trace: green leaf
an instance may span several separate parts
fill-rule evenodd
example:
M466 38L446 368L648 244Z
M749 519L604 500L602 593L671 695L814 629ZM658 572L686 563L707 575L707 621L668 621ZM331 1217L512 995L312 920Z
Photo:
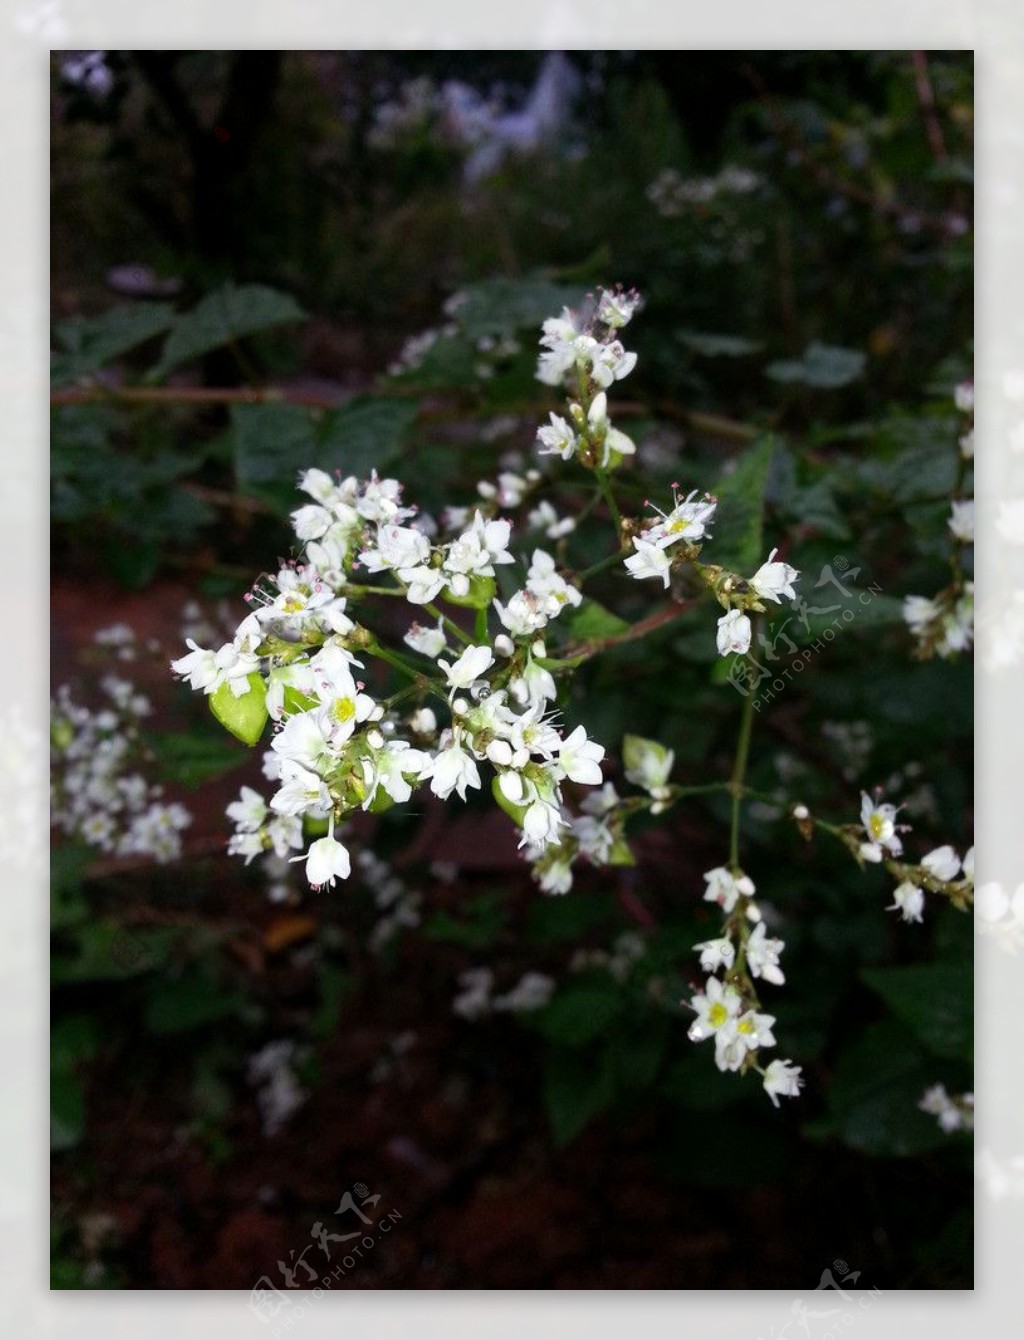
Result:
M228 284L203 298L192 311L178 317L165 343L159 362L150 375L149 381L159 381L179 365L192 361L215 349L262 330L304 319L306 314L291 296L261 285L236 286Z
M972 979L969 970L947 961L894 967L866 969L861 972L862 980L882 997L894 1015L906 1025L929 1051L940 1057L967 1060L971 1059L973 1034Z
M176 732L149 732L146 738L155 755L160 779L182 783L189 787L196 787L208 779L224 775L250 756L240 753L239 748L218 734L193 735Z
M708 357L724 356L729 357L740 357L758 352L764 346L760 343L739 336L698 332L685 329L677 334L684 345L701 355Z
M928 1085L934 1082L934 1069L906 1031L890 1020L871 1025L862 1036L841 1054L827 1095L830 1119L815 1130L822 1134L835 1134L851 1147L873 1155L907 1157L940 1147L948 1140L933 1118L921 1112L916 1105Z
M54 356L51 368L51 382L56 387L95 373L126 352L169 329L175 321L174 309L168 304L151 303L116 306L96 318L75 317L58 324L55 331L57 340L65 352Z
M311 411L298 406L274 404L250 405L240 404L232 407L231 416L236 484L241 493L260 498L283 510L296 502L296 479L298 472L316 464L317 438L315 423Z
M426 938L434 941L452 943L471 950L487 948L496 942L507 923L509 915L504 894L500 892L483 893L463 905L464 916L456 917L445 911L436 912L425 921L423 931Z
M81 1140L85 1126L85 1104L83 1087L77 1076L70 1071L57 1071L51 1072L50 1093L50 1146L53 1151L64 1151L75 1147Z
M569 1143L611 1102L613 1095L612 1075L606 1057L599 1061L587 1054L561 1049L552 1049L545 1059L543 1088L545 1104L556 1143L562 1145Z
M539 327L546 318L559 315L563 307L578 305L583 295L580 288L557 284L541 279L517 279L497 278L470 285L463 290L464 300L455 313L454 319L469 338L475 340L487 335L497 335L529 327Z
M720 479L711 491L719 499L714 521L713 538L706 547L705 558L746 575L753 573L764 559L762 536L763 505L769 467L774 449L774 439L766 434L741 454L734 468Z
M145 1024L150 1031L157 1034L169 1034L187 1031L238 1014L245 1001L239 993L225 988L210 975L193 975L176 980L161 980L155 984L149 995L145 1011Z
M416 418L418 407L416 401L387 397L364 396L356 398L340 409L325 416L318 437L315 464L328 472L338 469L346 476L367 477L372 469L384 470L401 451L405 435Z
M128 930L112 922L92 922L79 927L75 933L74 952L54 952L51 957L51 982L55 984L117 980L137 976L145 971L166 954L168 946L177 938L174 929L161 928Z
M863 375L867 360L863 352L840 347L828 346L815 341L809 344L800 360L784 360L772 362L765 370L765 374L774 380L785 383L800 383L821 389L835 389L846 385Z
M592 599L585 599L563 622L571 638L575 641L587 641L620 635L630 627L628 622L620 618Z
M51 875L51 926L56 929L80 924L89 918L89 909L82 892L82 880L85 871L95 856L94 849L83 843L62 843L51 849L50 871Z
M225 681L209 698L210 711L223 726L245 744L253 746L259 741L269 715L266 706L267 687L262 677L257 671L248 676L249 691L240 697L236 697L229 682Z
M571 1047L584 1045L605 1032L612 1020L621 1009L621 997L615 983L609 978L590 984L585 982L575 983L559 992L546 1008L534 1012L530 1021L550 1040Z

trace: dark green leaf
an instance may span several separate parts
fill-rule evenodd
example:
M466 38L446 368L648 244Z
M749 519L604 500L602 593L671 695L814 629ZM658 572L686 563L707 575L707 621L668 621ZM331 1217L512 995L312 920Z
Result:
M175 319L173 309L169 304L151 303L118 306L97 317L75 317L60 323L56 329L57 340L65 352L54 357L51 369L51 381L54 386L62 385L98 371L121 355L170 328Z
M679 339L689 348L701 355L708 357L724 356L729 357L739 357L758 352L764 346L760 343L739 336L691 331L686 330L679 332Z
M731 471L723 476L711 491L720 501L714 518L713 539L705 543L703 559L735 570L744 575L751 575L765 558L762 540L762 522L765 488L775 440L770 436L764 436L744 451Z
M613 1086L609 1067L591 1056L568 1050L552 1049L545 1058L544 1075L544 1098L555 1141L560 1145L568 1144L610 1103L613 1095Z
M542 1033L551 1040L571 1047L582 1045L604 1033L622 1005L621 994L614 980L609 977L593 984L585 982L573 983L558 993L547 1007L534 1013L531 1020Z
M203 298L193 310L177 319L165 343L160 360L150 376L150 380L160 380L176 367L241 338L279 325L304 319L305 313L291 296L261 285L236 286L229 284Z
M226 774L250 756L221 734L209 733L201 736L174 732L149 732L147 740L155 755L157 768L162 779L182 783L193 788L208 779Z
M817 388L835 389L846 385L862 376L866 363L866 355L860 351L824 345L817 342L813 342L807 346L801 359L776 361L768 365L765 371L766 375L774 380L785 383L800 383Z
M470 285L464 291L464 300L455 313L456 322L469 338L475 340L488 335L497 335L529 327L540 327L546 318L559 315L563 307L578 305L583 295L579 288L556 284L544 279L524 280L497 278Z
M156 1034L167 1034L186 1031L239 1013L245 1001L236 991L224 987L211 976L194 975L175 980L163 980L155 983L149 995L145 1012L146 1027Z
M628 622L620 618L592 599L586 599L563 621L571 639L581 642L620 635L630 627Z
M928 1050L941 1057L968 1060L972 1053L973 1023L973 981L969 970L961 965L945 962L936 962L895 967L864 969L861 975L864 982L881 996L895 1016L907 1026Z
M414 400L366 396L355 399L340 409L325 416L318 438L315 464L331 473L337 468L346 476L367 477L372 469L383 470L400 454L404 437L416 417L417 406Z

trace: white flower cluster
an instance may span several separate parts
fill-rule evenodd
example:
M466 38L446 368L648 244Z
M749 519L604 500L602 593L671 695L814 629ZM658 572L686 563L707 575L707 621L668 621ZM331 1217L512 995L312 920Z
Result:
M901 861L903 846L899 833L909 831L909 825L896 825L899 807L861 792L861 821L866 837L857 848L859 858L870 863L891 862L890 867L900 880L894 892L894 902L886 909L898 911L905 922L922 923L926 891L944 894L958 903L973 893L974 877L974 847L970 848L962 859L951 845L943 845L929 852L915 865Z
M969 1092L954 1098L950 1096L944 1085L940 1083L929 1088L923 1095L918 1104L919 1109L927 1114L935 1116L942 1131L948 1134L958 1130L971 1131L974 1125L974 1094Z
M637 932L627 930L617 935L610 952L597 948L576 950L569 963L569 971L573 973L596 969L606 970L616 982L622 983L629 977L634 967L647 954L647 947L643 936Z
M280 1131L289 1119L305 1102L307 1095L298 1082L294 1068L297 1052L295 1041L288 1039L282 1039L267 1044L248 1059L247 1080L256 1091L256 1100L265 1136L272 1137Z
M464 971L457 979L462 990L452 1003L453 1012L468 1020L477 1020L493 1012L528 1013L543 1008L550 1002L555 990L555 982L550 976L534 971L526 972L509 991L497 996L493 995L494 973L488 966Z
M762 180L754 171L734 165L727 165L714 177L683 178L675 168L665 168L646 189L647 197L663 217L681 217L690 207L707 205L721 195L748 194L758 188Z
M548 894L559 895L569 892L573 884L573 865L581 856L596 868L614 863L617 848L622 842L623 815L619 813L620 799L613 784L609 782L601 790L586 797L580 804L581 814L573 816L565 809L562 813L564 827L557 844L546 848L536 844L527 848L526 856L533 866L533 875L542 891Z
M604 290L596 304L578 314L564 308L562 316L544 321L537 378L549 386L569 385L578 398L569 402L567 419L551 412L549 424L540 428L537 434L540 455L556 455L566 462L574 457L589 468L612 469L625 457L635 454L635 445L627 435L612 425L608 416L607 390L614 382L627 376L636 365L637 354L626 351L616 333L630 321L641 303L638 294Z
M975 616L974 582L963 575L963 559L960 550L973 545L975 536L974 499L953 497L947 525L956 546L952 562L953 580L950 586L932 598L916 595L906 596L903 606L903 618L916 642L916 655L923 659L936 655L947 660L967 650L973 645ZM969 420L969 426L959 439L963 461L974 459L974 389L972 383L961 383L955 388L954 399L957 410ZM1005 536L1014 524L1013 503L1003 505L1005 510L998 523Z
M762 1013L751 979L755 977L779 986L786 980L779 964L784 942L768 936L760 909L754 899L755 885L743 871L717 867L705 873L704 900L718 905L726 916L721 936L693 946L700 955L701 969L709 975L703 991L688 1002L697 1015L687 1033L695 1043L714 1036L716 1064L721 1071L757 1070L762 1076L763 1087L776 1107L780 1096L797 1096L802 1083L801 1068L786 1060L775 1059L763 1069L758 1062L760 1048L775 1046L774 1016ZM722 970L723 978L712 975Z
M193 819L183 804L163 801L163 788L150 782L138 767L149 759L140 734L139 721L151 712L150 702L127 680L108 674L99 684L109 704L96 712L73 702L68 686L61 685L51 705L51 824L65 835L116 856L146 856L163 863L176 859L181 853L181 835ZM127 646L122 639L105 645Z
M567 824L562 812L561 782L600 785L603 751L580 727L563 737L547 708L557 693L540 633L566 608L580 605L581 593L560 575L550 554L535 549L523 588L503 602L494 599L496 567L511 564L509 520L486 520L478 510L455 538L435 546L421 527L405 524L417 514L401 503L401 487L394 479L334 480L315 468L302 474L300 485L315 500L291 515L297 537L306 542L304 561L288 565L249 598L254 607L230 641L215 651L189 641L190 653L172 663L173 670L230 715L252 704L257 737L265 711L277 724L265 770L279 788L268 801L248 787L228 811L237 828L229 849L247 859L271 849L281 858L305 847L304 820L327 830L304 855L308 882L316 888L349 877L350 852L335 834L335 822L354 808L379 810L407 800L422 781L441 799L481 786L479 762L495 768L495 799L521 824L523 844L541 850L558 842ZM354 569L392 577L395 593L415 605L428 606L437 596L474 606L485 621L490 604L505 630L493 639L448 651L446 626L465 643L466 635L442 615L436 626L412 625L404 642L438 664L430 688L449 703L452 723L439 734L436 715L423 707L404 722L366 692L355 650L396 659L350 617L347 604L361 592L351 579Z

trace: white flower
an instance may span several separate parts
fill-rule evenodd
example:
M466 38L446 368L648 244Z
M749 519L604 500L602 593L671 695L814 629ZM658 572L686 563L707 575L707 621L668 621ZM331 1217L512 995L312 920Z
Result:
M694 490L684 499L680 498L677 485L673 485L674 507L669 513L662 513L659 508L655 507L662 519L644 533L642 538L663 548L682 540L696 542L702 539L712 522L718 501L706 494L698 499L698 491Z
M955 538L963 543L973 543L975 534L974 517L974 500L953 500L952 509L948 524L951 532Z
M715 903L727 914L733 910L740 896L751 897L755 891L755 886L748 876L743 874L734 877L732 873L724 867L717 867L702 875L708 886L703 896L703 900Z
M612 451L622 455L635 455L635 445L629 437L611 425L607 415L607 396L603 390L592 401L587 417L589 436L602 446L601 466L608 466Z
M479 788L481 784L478 770L474 759L457 743L453 743L445 749L439 752L433 761L430 790L441 799L446 799L455 789L461 799L465 800L467 787Z
M533 530L542 530L549 539L559 539L575 530L576 526L576 520L570 517L560 518L551 503L546 500L542 500L528 513L527 520L528 527Z
M728 970L732 967L735 957L735 948L730 938L724 937L700 943L694 946L695 950L700 952L700 966L706 973L715 973L720 967Z
M419 530L390 523L379 527L376 538L378 547L364 549L358 556L370 574L386 570L412 569L425 564L430 557L430 542Z
M925 597L914 595L910 595L905 598L903 605L903 618L912 632L918 635L924 634L939 616L941 612L941 608L935 601Z
M351 865L349 853L342 843L333 837L333 821L330 834L313 842L305 855L291 859L305 861L307 877L311 886L315 888L330 887L334 885L336 878L347 879L350 874Z
M523 838L520 845L530 844L541 849L558 843L561 838L562 830L568 826L558 804L539 795L526 806L522 821ZM507 772L506 777L516 775Z
M373 749L371 754L362 761L363 773L368 789L362 808L369 808L381 787L396 803L404 803L412 796L412 787L407 779L410 775L419 778L430 762L428 755L411 747L406 741L394 740Z
M958 411L966 414L974 412L975 399L974 386L973 382L966 381L957 384L954 390L954 402Z
M468 970L459 975L458 981L463 990L455 999L452 1006L453 1011L468 1020L476 1019L490 1011L490 995L493 983L493 971L487 967Z
M954 880L960 871L960 859L952 846L944 845L930 852L921 859L920 864L930 874L939 880L947 882Z
M538 451L538 455L555 454L567 461L575 454L577 447L577 436L566 420L551 412L549 425L543 426L537 431L537 438L542 444Z
M605 753L604 747L588 739L583 726L577 726L572 733L560 743L558 758L559 768L564 775L574 782L590 785L600 785L603 779L600 765Z
M626 779L659 799L667 799L669 792L668 781L674 762L674 752L657 742L643 737L628 735L623 738L623 757Z
M494 662L493 652L490 647L482 645L473 645L466 648L453 664L439 659L438 665L445 673L448 686L454 691L468 687L481 677Z
M617 329L627 325L641 304L641 297L636 291L628 292L614 292L605 289L601 294L597 312L598 319L608 326Z
M889 905L886 910L898 910L905 922L922 922L925 900L923 890L909 881L904 881L895 890L893 904Z
M220 674L215 653L200 647L189 637L185 644L193 649L186 655L171 662L171 670L182 679L187 678L193 690L201 690L210 695L219 684Z
M635 536L632 543L637 552L624 560L625 567L634 579L657 578L662 580L664 588L668 587L670 579L671 559L665 549Z
M418 622L413 624L403 638L404 643L416 651L435 660L445 650L446 640L440 621L437 628L422 627Z
M723 656L731 654L744 654L749 650L752 631L750 619L738 609L731 609L718 620L716 640L718 652Z
M271 740L271 749L283 759L291 760L314 772L327 772L336 764L338 755L332 743L330 725L321 712L304 712L289 717L282 728Z
M470 526L452 542L444 559L444 570L455 577L494 576L494 564L506 564L514 561L507 548L511 534L511 523L506 520L485 521L478 510ZM451 581L452 589L456 590L457 582Z
M495 1011L528 1012L542 1008L548 1004L555 990L555 983L552 978L537 972L527 972L511 990L504 995L493 999L492 1007Z
M240 794L240 798L227 806L226 813L235 824L239 832L257 832L266 820L267 806L263 797L248 786L242 786Z
M902 852L902 843L896 835L895 819L898 811L892 804L884 803L875 804L867 794L862 792L861 820L870 841L861 848L861 855L874 862L880 862L883 856L883 848L887 850L894 856L899 856ZM864 847L870 848L870 853Z
M403 569L398 576L407 585L406 597L412 604L427 604L434 600L445 584L446 578L445 573L439 568L421 566L411 569Z
M747 962L752 974L776 985L782 985L785 980L784 975L778 965L780 955L784 947L784 942L778 939L766 938L765 923L759 922L749 937L746 948Z
M750 587L763 599L781 603L782 595L793 600L796 595L792 583L799 575L797 570L784 562L773 561L778 548L771 550L767 560L749 580Z
M558 573L555 559L545 551L539 549L534 551L527 577L527 590L543 601L546 614L550 618L555 618L566 604L577 607L581 604L582 595L578 588L570 584Z
M797 1097L803 1082L801 1075L801 1067L793 1065L790 1060L775 1059L766 1067L763 1077L763 1087L775 1107L779 1106L778 1100L779 1096Z
M632 352L627 352L617 339L601 346L592 340L590 349L591 375L598 386L604 389L610 386L613 381L622 379L632 371L637 361L637 355Z
M725 1029L731 1030L740 1011L742 1002L738 992L731 985L723 985L717 977L710 977L705 984L705 992L692 997L690 1004L698 1016L689 1027L688 1036L691 1041L701 1041Z

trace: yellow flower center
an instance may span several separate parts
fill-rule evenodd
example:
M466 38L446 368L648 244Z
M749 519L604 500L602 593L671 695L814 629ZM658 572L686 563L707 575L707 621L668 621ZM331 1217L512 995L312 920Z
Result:
M708 1021L712 1028L716 1029L724 1025L728 1018L728 1012L725 1006L720 1002L713 1004L708 1012Z
M333 704L331 710L331 715L334 721L341 723L347 722L353 718L355 714L355 704L353 699L349 698L339 698Z

